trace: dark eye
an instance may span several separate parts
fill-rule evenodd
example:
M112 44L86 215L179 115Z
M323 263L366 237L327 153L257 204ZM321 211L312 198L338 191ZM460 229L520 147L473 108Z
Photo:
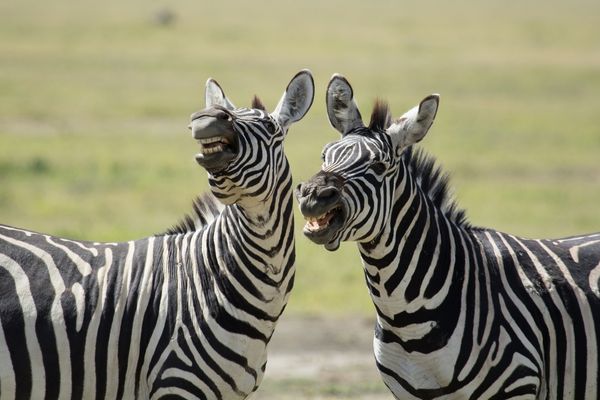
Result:
M270 132L275 132L275 127L274 123L270 121L267 121L265 122L267 130Z
M323 153L325 152L321 153L321 159L324 163L325 159L325 153Z
M375 174L380 175L381 175L387 170L387 166L385 163L381 162L374 162L371 166L371 168Z

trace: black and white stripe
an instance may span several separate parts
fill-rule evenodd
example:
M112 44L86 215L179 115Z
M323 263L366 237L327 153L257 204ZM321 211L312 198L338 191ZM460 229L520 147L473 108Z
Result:
M385 104L377 104L369 128L363 125L348 82L340 76L334 76L328 90L328 110L332 124L342 132L342 139L326 146L322 171L296 189L301 208L308 220L305 232L308 237L332 250L343 240L356 241L362 258L366 280L377 314L374 344L376 362L385 383L398 399L446 399L597 399L600 377L598 353L600 325L600 234L553 240L532 240L470 225L450 197L446 177L428 156L410 146L423 138L434 119L438 103L438 96L431 96L392 124Z
M98 243L74 241L0 225L0 398L5 399L106 399L129 398L243 399L258 388L265 371L267 346L293 286L295 256L293 230L291 175L282 144L290 124L302 118L312 103L313 84L310 72L302 71L290 83L277 109L271 115L260 109L235 109L213 80L207 84L207 107L228 107L239 143L235 158L217 172L209 172L212 194L198 199L194 205L195 214L165 233L127 243Z

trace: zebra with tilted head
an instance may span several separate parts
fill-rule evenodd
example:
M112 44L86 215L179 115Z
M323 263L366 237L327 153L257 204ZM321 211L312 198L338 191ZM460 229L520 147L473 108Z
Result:
M235 108L214 80L209 79L206 86L206 109L192 115L191 130L201 149L195 160L207 170L212 194L197 199L194 206L195 213L165 233L127 243L95 243L68 240L0 225L0 397L4 399L127 398L244 399L258 388L266 368L267 346L293 286L295 256L293 226L292 181L289 165L283 150L283 142L290 125L303 117L313 103L314 85L311 73L304 69L292 79L274 112L268 113L256 97L251 108Z
M349 83L343 76L333 75L327 90L327 110L331 124L342 134L342 139L324 146L322 170L295 190L301 210L307 220L304 232L309 239L335 251L343 240L357 242L369 291L377 313L374 346L376 363L385 383L398 399L446 399L597 399L599 378L598 337L600 325L600 234L553 240L529 240L492 230L472 227L450 197L446 176L435 164L433 159L410 146L423 139L435 119L439 101L437 94L429 96L399 119L392 121L386 104L377 101L368 127L364 126Z

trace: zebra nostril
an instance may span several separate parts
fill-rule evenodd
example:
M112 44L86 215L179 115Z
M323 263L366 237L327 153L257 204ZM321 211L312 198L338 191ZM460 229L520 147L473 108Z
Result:
M331 198L335 197L339 195L339 190L335 187L332 186L328 186L317 191L317 196L320 198L326 199L327 198Z
M223 111L219 111L215 116L217 119L222 120L228 120L230 119L230 115L227 112Z

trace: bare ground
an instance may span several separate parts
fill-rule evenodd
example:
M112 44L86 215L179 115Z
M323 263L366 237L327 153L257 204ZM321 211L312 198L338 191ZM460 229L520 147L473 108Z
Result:
M269 356L265 378L254 399L261 400L284 399L357 399L380 400L393 398L381 380L375 366L372 350L372 343L374 320L360 317L337 318L284 316L278 324L276 331L269 347Z

